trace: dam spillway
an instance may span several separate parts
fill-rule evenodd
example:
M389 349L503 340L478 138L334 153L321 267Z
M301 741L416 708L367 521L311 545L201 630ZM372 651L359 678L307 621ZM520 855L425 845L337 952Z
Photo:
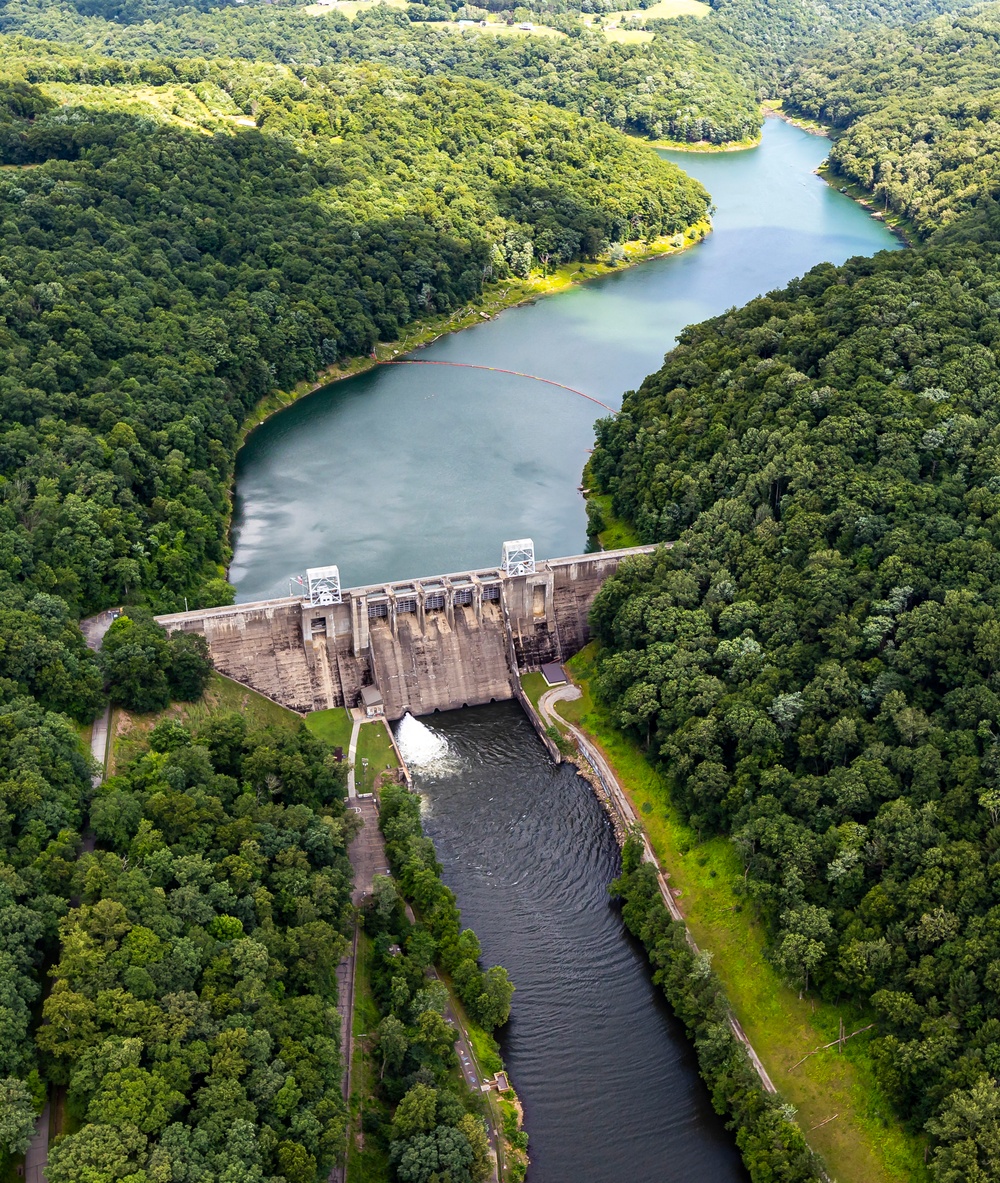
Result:
M300 713L356 704L364 687L374 686L381 696L384 713L390 720L516 698L518 674L551 661L562 661L580 650L590 639L588 614L599 589L623 562L656 550L652 545L540 561L521 573L510 573L503 566L338 590L335 603L316 603L314 597L290 597L158 616L157 620L165 629L198 632L205 636L217 671Z

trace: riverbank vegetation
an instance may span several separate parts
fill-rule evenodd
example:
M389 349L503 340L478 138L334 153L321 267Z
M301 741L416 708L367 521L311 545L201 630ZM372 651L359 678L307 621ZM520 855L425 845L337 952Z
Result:
M831 172L871 193L878 207L905 216L925 237L941 226L950 224L994 196L1000 173L1000 141L997 136L996 98L1000 83L1000 12L994 4L973 13L944 16L913 27L869 30L860 37L836 40L794 68L785 86L788 107L831 124L839 131L830 154Z
M452 1022L448 988L435 973L436 964L447 974L469 1014L485 1029L481 1037L507 1021L513 989L502 967L480 970L480 944L471 930L462 930L454 895L442 882L433 847L421 828L419 799L400 787L389 786L382 790L379 821L394 878L378 875L362 915L366 939L368 984L379 1018L370 1039L378 1077L369 1072L361 1129L390 1164L392 1177L403 1183L428 1183L444 1174L455 1183L470 1183L490 1177L494 1164L483 1112L484 1100L464 1083L455 1051L456 1029ZM405 900L412 900L421 920L409 920ZM494 1053L493 1071L501 1066Z
M835 1042L843 1027L848 1034L866 1026L872 1018L848 998L827 1001L800 993L768 956L768 934L746 896L743 864L735 847L724 835L704 836L687 824L672 799L669 778L652 766L640 742L620 729L613 710L594 697L598 654L593 642L567 663L573 682L581 689L581 698L556 704L557 713L587 734L609 761L644 831L695 942L707 954L727 1000L784 1101L795 1107L797 1123L829 1172L838 1179L882 1183L911 1183L926 1178L924 1140L903 1129L886 1094L877 1086L867 1033L803 1060L812 1050Z
M772 934L771 957L789 981L831 1000L850 998L871 1011L877 1026L871 1049L879 1084L908 1125L931 1135L934 1178L949 1179L990 1155L990 1118L969 1129L956 1116L971 1106L986 1115L997 1100L994 1033L1000 1026L992 982L993 854L996 842L993 656L997 543L991 507L997 373L993 352L1000 227L995 209L986 208L918 250L816 268L799 282L686 332L663 368L626 399L622 415L601 424L591 472L645 541L674 539L674 548L622 567L595 604L593 624L605 648L597 687L616 717L670 780L674 802L697 834L729 834L743 862L748 902Z
M274 385L287 387L337 358L363 354L424 312L445 311L478 294L489 275L526 274L534 258L561 262L598 253L609 241L681 232L703 214L708 200L701 187L610 130L470 83L410 81L372 67L341 69L301 81L284 69L179 65L175 85L144 81L93 88L88 63L32 57L22 46L4 65L58 77L57 99L35 84L11 84L7 160L42 164L0 184L9 236L4 263L8 380L31 368L33 397L8 395L5 421L9 487L19 490L6 531L7 570L80 608L101 607L140 588L156 607L176 607L182 592L208 604L224 598L222 512L240 419ZM68 218L90 222L86 237L67 247L62 230ZM241 107L255 108L260 130L238 126ZM386 151L390 141L409 144L407 162ZM155 194L166 175L173 177L170 200ZM41 421L53 420L55 435L39 439ZM165 95L177 113L163 117L160 101ZM66 373L86 375L68 391Z
M697 1049L700 1072L708 1085L715 1110L726 1117L754 1183L777 1179L797 1183L821 1179L821 1170L794 1119L794 1113L765 1091L744 1047L731 1029L729 1005L708 957L691 949L683 924L672 920L662 899L654 866L643 862L643 843L637 832L627 838L622 855L622 874L611 886L611 892L622 899L625 924L644 944L654 971L654 981L660 986Z

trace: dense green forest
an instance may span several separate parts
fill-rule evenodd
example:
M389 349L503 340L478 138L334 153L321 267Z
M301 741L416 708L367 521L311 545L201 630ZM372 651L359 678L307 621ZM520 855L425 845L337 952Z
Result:
M308 1183L327 1172L343 1146L345 1126L335 974L351 924L351 870L344 849L352 828L341 802L345 770L303 726L298 732L249 732L241 715L214 718L195 736L177 723L162 723L152 732L150 750L102 786L89 815L100 848L70 864L50 860L56 888L80 897L59 922L60 950L37 1038L47 1079L66 1085L69 1111L79 1126L53 1149L46 1172L51 1183L76 1183L83 1179L265 1179L279 1176Z
M462 930L454 895L443 883L432 843L422 833L419 798L400 785L384 788L380 803L380 823L394 877L377 875L363 914L364 928L372 943L369 979L380 1020L374 1034L374 1056L380 1069L373 1096L365 1100L364 1131L392 1165L400 1183L432 1183L444 1177L455 1183L473 1183L489 1178L493 1164L482 1112L482 1101L465 1086L458 1069L448 990L432 969L436 964L448 973L469 1014L488 1032L507 1022L513 988L503 967L495 966L484 973L479 966L480 946L473 930ZM415 923L406 917L406 900L417 906L421 920Z
M1 1146L21 1148L46 1081L65 1086L75 1131L52 1152L49 1179L315 1180L326 1173L344 1136L332 975L350 918L342 771L306 733L251 733L238 717L155 730L150 750L96 792L77 731L111 699L151 707L198 693L208 669L197 643L164 635L133 608L92 655L76 624L82 614L125 601L156 610L228 601L226 520L239 427L261 397L396 336L415 319L464 307L491 282L526 275L535 262L596 258L616 242L673 234L705 215L706 191L620 132L718 142L752 135L765 94L836 126L832 167L908 217L930 241L917 250L829 267L684 333L665 363L599 432L593 478L644 538L676 546L621 569L595 607L603 697L670 780L679 806L699 832L730 835L745 859L748 898L770 926L776 963L801 988L856 1001L876 1015L878 1077L903 1118L929 1134L938 1183L997 1178L1000 1056L1000 684L1000 537L1000 211L997 207L997 9L942 16L958 4L718 0L703 19L649 20L650 42L617 45L579 23L591 0L523 5L565 35L501 39L441 26L457 3L314 17L299 6L129 0L0 2L0 1064ZM502 1024L511 1000L506 973L481 969L407 797L388 793L384 822L392 866L427 923L411 925L389 880L369 909L384 1072L370 1128L402 1179L482 1177L484 1129L454 1081L440 991L421 976L435 954L480 1023ZM746 1161L783 1179L810 1177L816 1166L720 1026L725 1001L661 912L644 871L625 862L625 916L694 1038L717 1103L737 1126Z
M284 68L218 63L136 64L118 85L109 85L103 62L69 60L12 40L4 62L12 75L30 66L34 84L9 82L0 89L0 158L22 167L0 171L0 310L4 317L0 357L0 468L6 481L0 547L3 568L20 586L62 597L78 612L104 607L140 589L157 608L225 600L225 506L237 432L250 407L276 385L285 389L329 362L367 352L420 314L453 310L479 294L486 279L526 274L536 253L558 262L596 255L614 241L676 233L703 215L709 198L699 184L607 128L474 82L411 78L372 65L321 68L300 79Z
M842 29L856 30L877 22L906 23L962 6L940 0L913 0L901 6L846 0L807 3L803 0L717 0L708 18L652 19L641 22L656 34L650 43L614 43L579 22L580 11L595 11L594 4L559 0L536 0L520 6L497 2L475 7L453 0L436 5L413 4L405 11L378 5L350 20L342 11L311 13L302 5L205 5L170 4L168 0L135 4L145 15L114 14L130 6L109 1L53 4L48 0L5 0L0 5L0 30L54 40L131 61L166 55L241 57L297 66L376 61L425 76L439 74L494 81L522 95L597 118L640 136L720 143L753 137L759 125L758 98L772 94L787 68L810 46L823 46ZM443 20L459 12L473 17L499 11L512 20L514 10L555 26L567 37L504 38L424 24L430 16ZM637 5L608 0L608 7L629 9Z
M990 201L972 219L936 236L927 248L817 267L801 280L684 333L662 369L627 397L620 417L600 423L593 475L645 540L675 540L675 546L623 569L600 594L592 619L604 646L600 690L670 780L676 802L701 834L728 833L744 857L749 895L771 930L776 961L790 979L832 998L862 999L878 1018L875 1054L880 1081L905 1120L933 1135L935 1177L942 1181L996 1178L995 1131L1000 1105L1000 894L1000 738L999 468L1000 210Z
M46 4L18 6L0 6L0 30L63 41L130 61L165 55L197 56L220 55L287 64L325 65L346 62L379 62L423 76L444 74L493 81L520 94L605 121L640 135L720 142L754 135L760 119L753 89L708 48L696 44L689 36L656 38L650 45L610 44L602 34L574 25L572 37L503 38L415 22L401 10L378 5L351 20L336 10L317 17L296 9L226 9L201 15L126 26L99 20L81 20L75 11Z
M426 78L383 65L347 63L312 69L199 59L122 62L16 36L0 42L0 918L5 938L0 956L0 1164L24 1149L45 1083L65 1085L74 1132L52 1152L49 1179L276 1179L306 1183L325 1175L344 1138L332 968L340 958L350 905L340 770L309 736L247 735L239 720L223 720L192 736L174 727L156 732L152 750L95 794L79 731L110 699L144 711L199 694L209 667L193 638L164 636L147 611L228 601L226 523L234 453L242 420L262 396L394 336L413 319L462 307L489 283L527 273L537 255L555 261L595 256L616 241L673 234L704 215L709 197L699 185L609 127L470 79ZM132 605L93 654L76 624L81 614L124 601Z
M840 128L829 158L836 173L871 190L881 204L908 217L924 235L974 209L984 196L995 195L1000 174L1000 8L992 4L971 15L945 17L908 29L876 29L859 37L837 41L793 70L785 88L792 107Z

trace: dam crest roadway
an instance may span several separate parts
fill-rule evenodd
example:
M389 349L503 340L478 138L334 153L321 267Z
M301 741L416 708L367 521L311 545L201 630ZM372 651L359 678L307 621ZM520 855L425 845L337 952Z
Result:
M309 594L158 616L162 627L204 634L217 671L300 713L359 704L363 693L365 709L392 719L520 698L519 673L570 657L590 641L588 614L599 589L624 561L656 551L653 545L536 561L530 538L504 543L501 563L494 567L343 589L336 566L309 569Z

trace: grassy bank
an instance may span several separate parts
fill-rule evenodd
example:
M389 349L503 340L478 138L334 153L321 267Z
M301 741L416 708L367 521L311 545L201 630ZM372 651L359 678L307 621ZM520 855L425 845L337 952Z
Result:
M825 138L833 138L834 130L831 126L804 116L793 115L785 111L781 100L775 100L769 99L762 102L762 110L765 115L771 115L808 133Z
M765 932L749 910L740 891L743 869L733 845L721 836L704 841L683 822L671 802L667 780L651 768L639 746L622 734L594 699L591 686L595 670L595 647L589 646L567 664L583 695L578 701L558 703L557 711L589 734L611 762L645 829L662 868L667 872L690 930L700 947L713 953L713 967L723 982L734 1011L781 1094L797 1108L800 1127L839 1183L912 1183L929 1178L923 1163L923 1142L902 1129L876 1084L865 1034L848 1042L842 1055L829 1048L796 1067L805 1054L837 1037L841 1018L850 1033L872 1020L847 1006L834 1006L809 997L801 999L787 986L767 958Z
M238 440L239 448L253 430L273 415L302 398L338 381L367 371L379 364L429 344L441 337L477 325L507 309L565 291L578 284L608 275L647 260L677 253L701 242L711 230L711 221L703 220L691 226L682 234L661 237L649 242L641 240L622 244L623 255L620 261L577 262L531 274L526 280L512 279L488 285L479 299L452 313L423 319L413 324L397 340L377 344L374 356L356 357L321 370L312 381L301 381L290 391L273 391L258 403L244 421Z
M387 725L382 719L363 724L359 731L355 768L357 791L361 793L368 792L377 787L383 774L390 772L390 779L395 780L394 771L399 768L399 763ZM368 760L367 771L364 766L363 760Z
M349 1127L346 1183L389 1183L389 1159L371 1138L365 1138L362 1131L362 1121L366 1104L373 1101L377 1071L372 1057L367 1048L367 1040L380 1021L379 1011L372 995L370 981L371 940L359 931L354 988L354 1004L352 1034L354 1041L349 1092Z
M333 747L341 747L346 755L348 751L352 728L352 718L345 708L339 707L326 710L312 712L306 716L305 722L307 727L313 734Z
M131 713L119 708L113 711L108 775L113 775L118 767L127 763L145 748L149 732L163 719L172 719L196 729L213 715L233 711L243 714L250 729L273 726L297 731L302 721L301 716L223 675L213 672L202 699L192 703L173 703L162 711L148 714Z
M707 141L679 141L663 138L646 142L654 148L679 152L698 153L722 153L740 151L759 147L762 137L758 135L737 141L729 141L718 144L711 143Z

